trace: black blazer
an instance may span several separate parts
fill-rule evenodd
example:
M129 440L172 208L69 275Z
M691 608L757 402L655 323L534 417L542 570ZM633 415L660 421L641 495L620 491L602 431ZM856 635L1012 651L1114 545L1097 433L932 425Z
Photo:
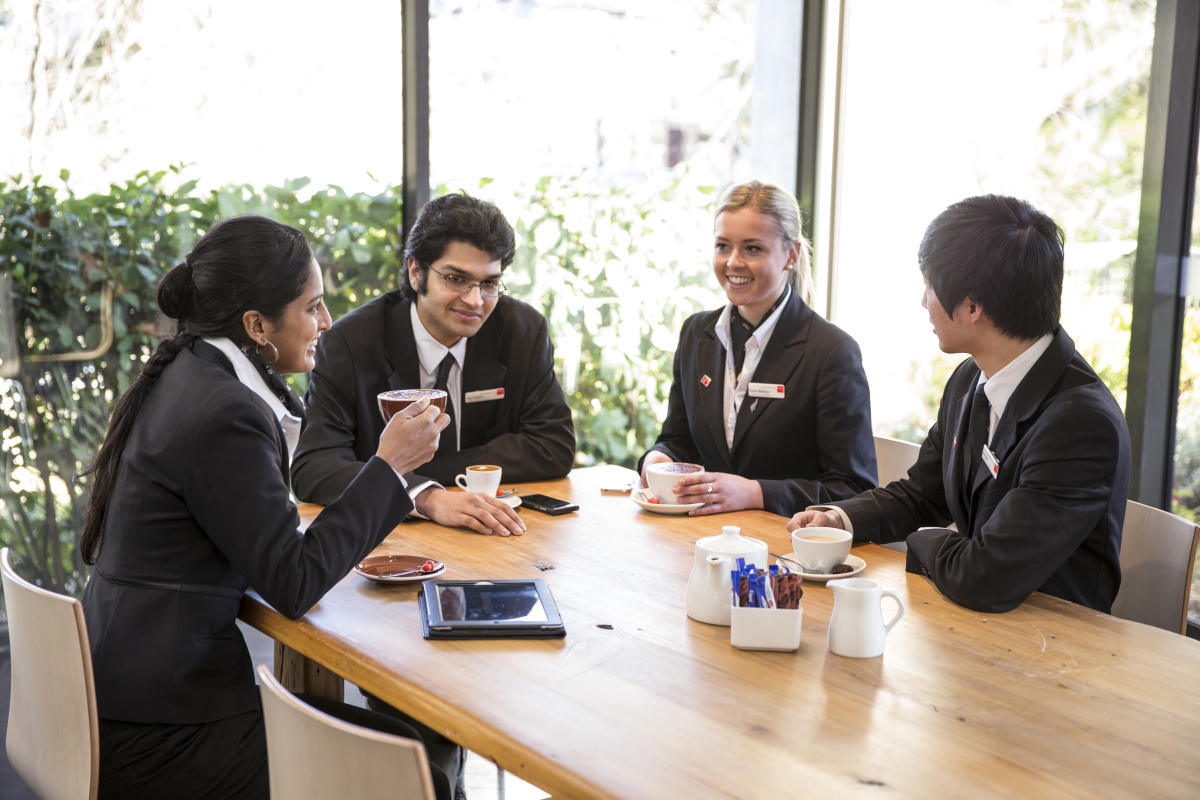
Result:
M945 595L958 604L980 611L997 612L1013 609L1036 589L1108 613L1120 583L1119 551L1130 476L1130 446L1126 422L1112 394L1076 350L1070 337L1059 327L1053 341L1012 394L990 444L1000 466L996 479L980 467L969 491L963 484L964 464L957 451L965 432L970 401L980 370L972 358L960 364L947 383L937 418L908 477L836 505L844 509L852 522L856 540L883 542L906 540L910 570L928 575ZM959 530L917 528L946 525L952 520Z
M433 459L406 477L409 487L428 479L452 486L455 476L471 464L495 464L503 467L505 480L517 482L556 478L567 474L574 462L575 440L570 411L553 369L553 349L544 317L528 305L504 295L477 334L468 340L462 372L462 393L503 387L502 400L459 404L461 449L455 453L438 452ZM292 469L293 488L299 498L322 504L333 502L376 450L384 425L376 401L379 391L419 387L420 367L410 316L411 301L392 291L348 313L320 338L306 398L308 409Z
M726 352L714 333L721 310L697 313L684 322L676 354L666 420L653 449L661 450L676 460L702 463L707 470L740 475L760 482L766 511L787 515L811 505L845 498L875 485L877 480L868 386L857 343L847 334L817 315L793 291L786 302L752 380L756 383L784 384L783 400L744 398L737 420L732 450L726 444L723 407Z
M339 502L326 508L302 535L298 514L288 495L286 445L279 424L269 406L236 378L232 365L219 350L199 340L163 369L136 420L122 455L115 487L110 499L99 557L84 593L83 603L91 648L99 715L105 719L142 723L200 724L260 708L249 653L235 622L244 591L250 584L283 615L299 618L411 512L411 503L389 465L373 458Z

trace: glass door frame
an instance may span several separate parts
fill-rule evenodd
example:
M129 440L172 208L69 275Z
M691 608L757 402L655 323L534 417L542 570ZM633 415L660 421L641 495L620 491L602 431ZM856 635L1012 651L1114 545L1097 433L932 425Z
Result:
M1200 3L1196 0L1162 0L1158 3L1151 77L1137 253L1133 277L1133 307L1126 415L1131 435L1133 458L1131 498L1162 509L1171 509L1180 366L1197 167L1197 150L1200 139Z
M1159 0L1157 8L1137 249L1133 279L1133 304L1126 415L1131 435L1133 462L1130 498L1169 511L1174 482L1174 461L1184 320L1188 290L1188 272L1200 148L1200 0ZM1200 623L1189 619L1188 636L1200 639Z

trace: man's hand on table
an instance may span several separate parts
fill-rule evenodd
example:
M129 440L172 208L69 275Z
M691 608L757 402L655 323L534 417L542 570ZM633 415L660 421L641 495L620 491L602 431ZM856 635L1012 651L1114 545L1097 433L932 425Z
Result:
M450 527L464 527L481 534L506 536L523 534L526 527L514 509L502 501L481 493L469 492L452 492L442 488L430 487L417 497L416 508L418 512L436 523Z
M800 528L811 527L826 527L842 529L845 527L839 514L835 511L806 510L795 513L786 525L787 531L794 531Z

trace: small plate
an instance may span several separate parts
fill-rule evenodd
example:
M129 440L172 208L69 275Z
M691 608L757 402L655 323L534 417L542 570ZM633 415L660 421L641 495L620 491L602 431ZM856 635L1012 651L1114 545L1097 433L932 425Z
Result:
M837 574L829 573L811 573L803 572L799 566L788 560L777 559L777 563L782 563L790 569L793 573L798 574L805 580L824 582L833 579L847 578L859 574L865 567L867 562L855 555L849 554L843 563L852 567L851 571Z
M515 494L512 494L505 496L495 498L513 508L521 506L522 502L521 498Z
M706 505L702 502L685 504L666 504L649 502L651 496L646 488L635 488L631 494L632 500L645 510L656 513L677 515L686 514L691 510Z
M353 569L356 573L369 580L384 583L399 583L420 582L441 575L447 567L444 563L435 561L437 567L430 572L396 576L388 574L405 570L418 568L428 560L426 557L410 555L383 555L370 557L359 562Z

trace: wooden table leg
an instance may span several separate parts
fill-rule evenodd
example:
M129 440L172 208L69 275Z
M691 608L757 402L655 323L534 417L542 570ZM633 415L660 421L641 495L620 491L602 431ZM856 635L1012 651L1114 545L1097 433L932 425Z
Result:
M275 646L275 677L292 693L304 693L336 700L340 702L344 702L344 679L316 662L276 641Z

